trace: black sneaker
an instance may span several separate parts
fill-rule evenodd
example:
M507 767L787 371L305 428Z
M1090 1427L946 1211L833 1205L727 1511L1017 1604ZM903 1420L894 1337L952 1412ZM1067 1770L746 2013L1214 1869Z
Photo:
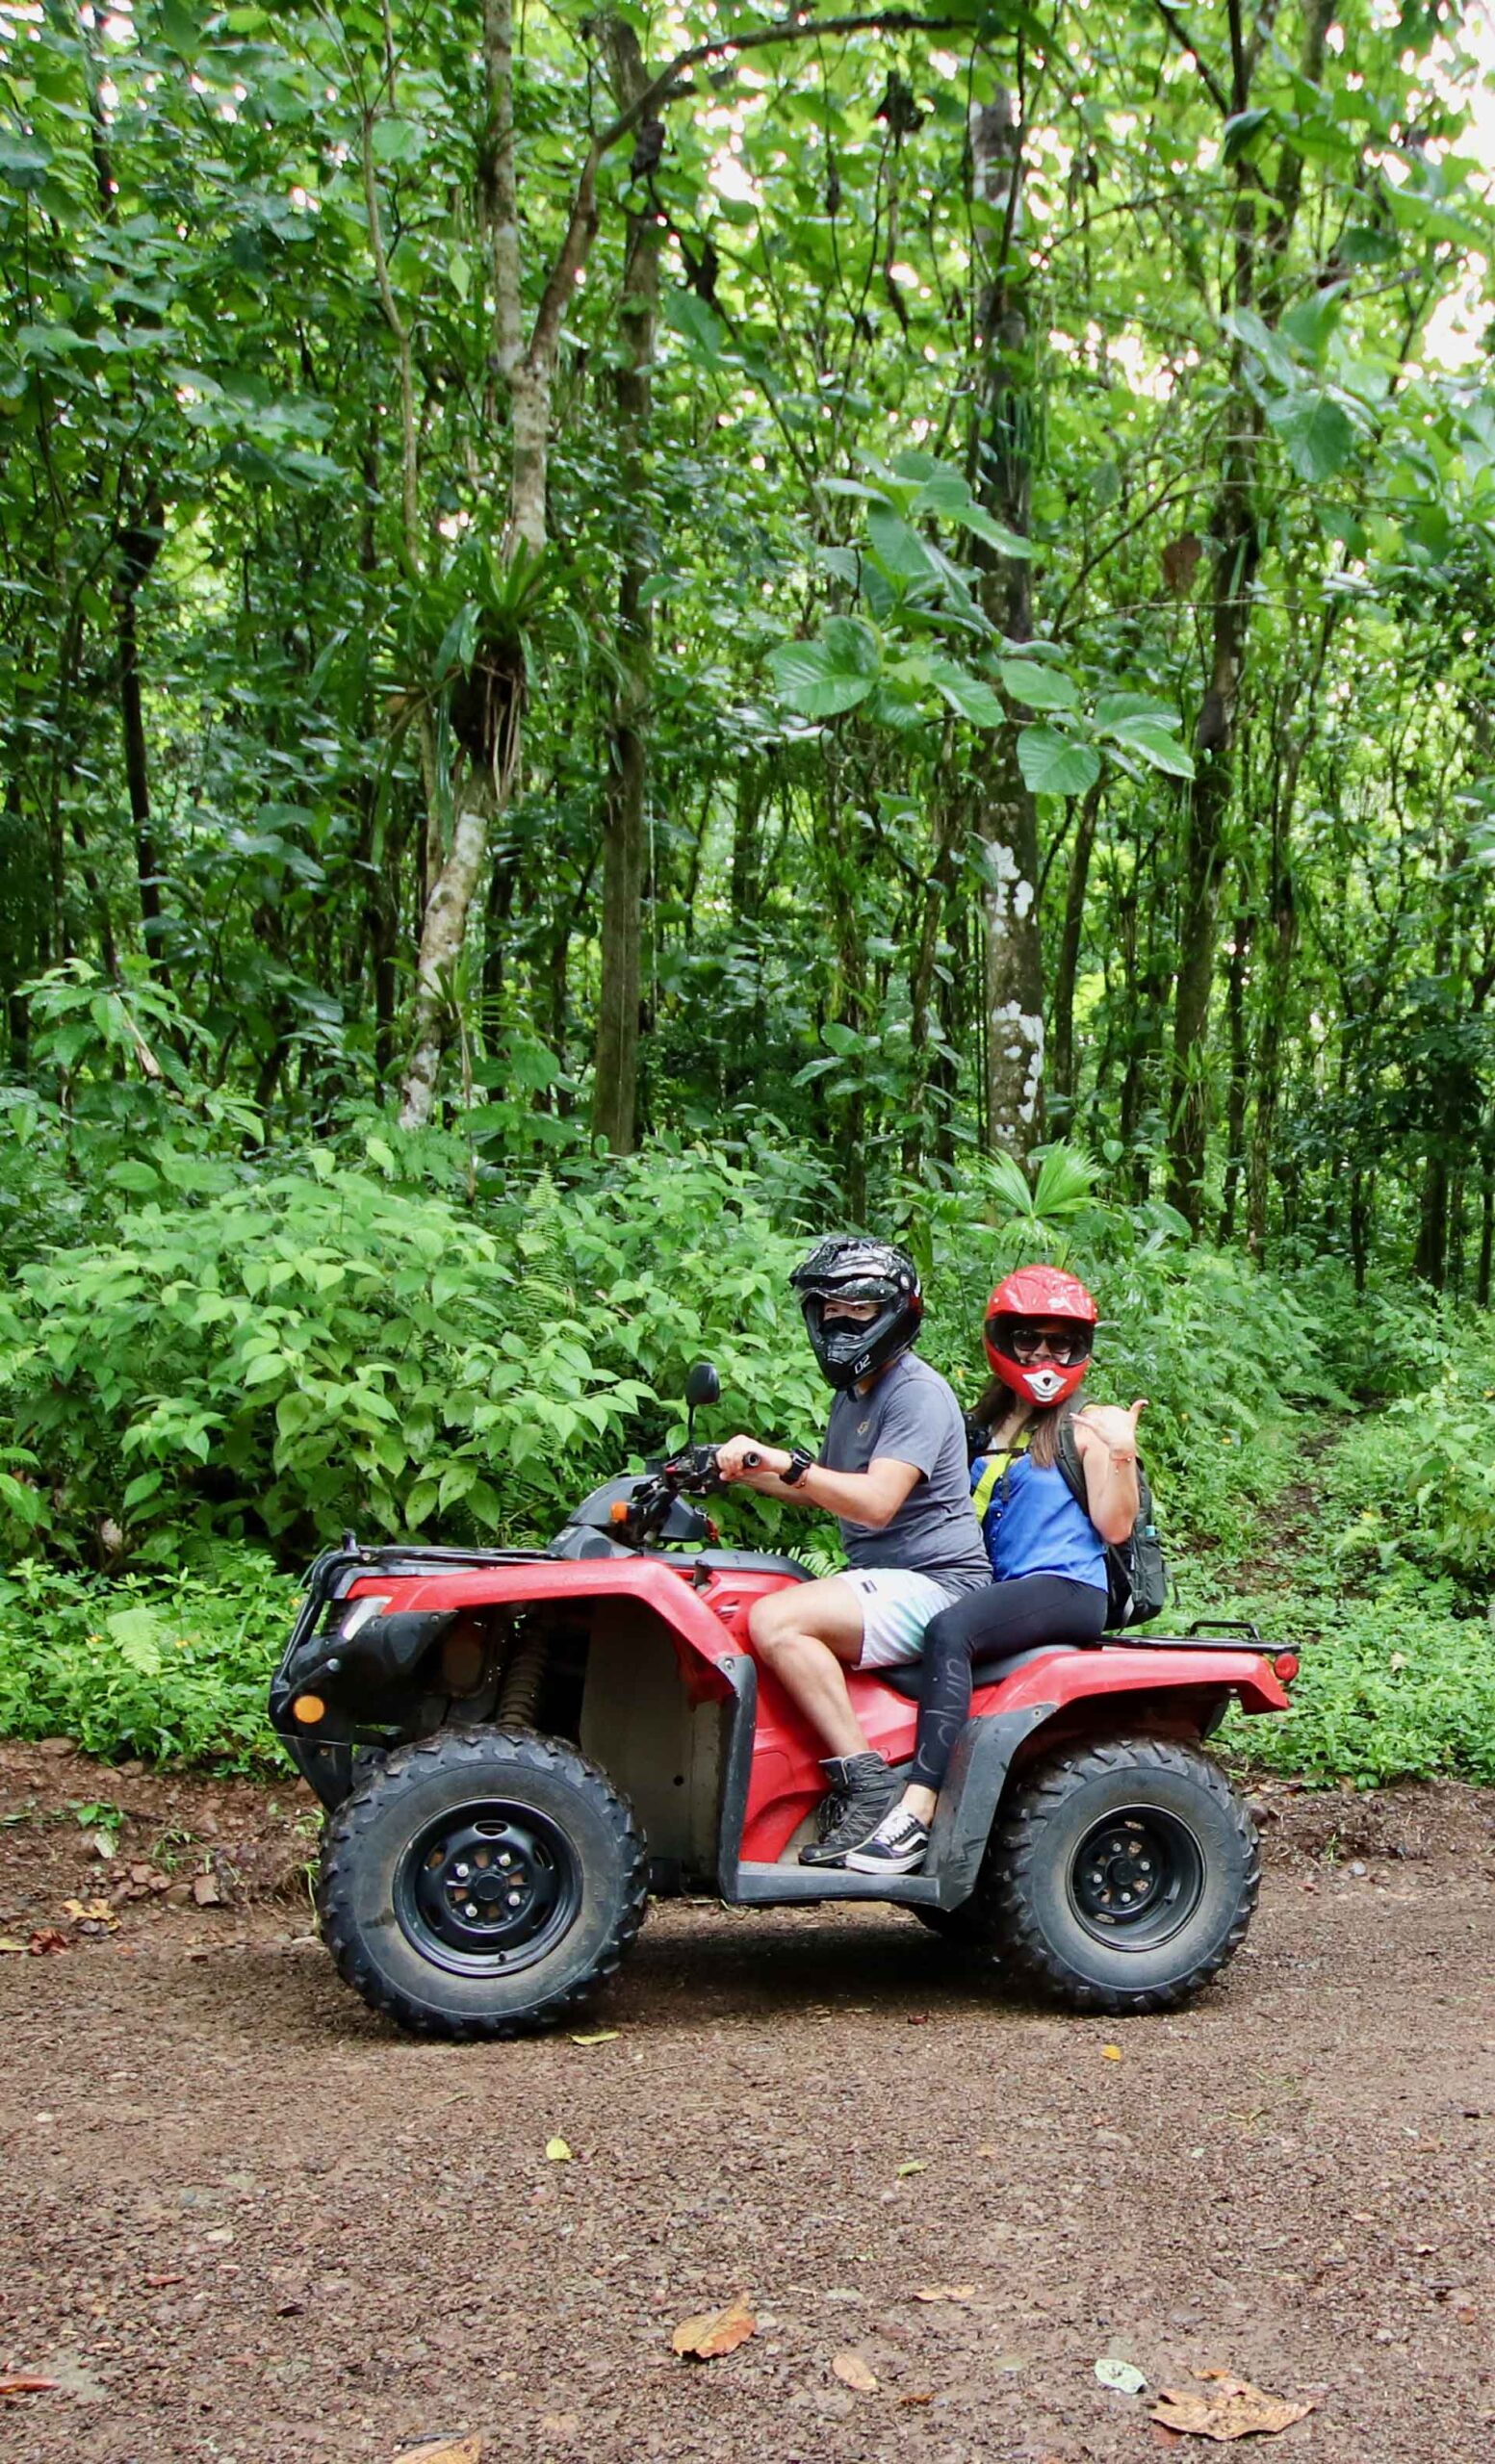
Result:
M916 1870L922 1862L929 1844L928 1827L900 1808L891 1810L867 1841L844 1859L846 1869L866 1875L904 1874Z
M811 1866L841 1864L848 1851L869 1839L900 1792L900 1784L880 1756L869 1751L853 1757L829 1758L822 1766L832 1779L831 1792L820 1810L820 1837L801 1849L799 1862Z

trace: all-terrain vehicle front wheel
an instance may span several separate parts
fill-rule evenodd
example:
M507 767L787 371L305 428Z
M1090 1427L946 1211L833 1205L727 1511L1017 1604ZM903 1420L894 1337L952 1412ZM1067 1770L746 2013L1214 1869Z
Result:
M339 1807L325 1834L318 1896L323 1935L343 1978L374 2008L417 2032L455 2039L500 2039L543 2028L572 2014L615 1968L643 1922L647 1886L647 1853L630 1809L600 1770L571 1745L527 1731L479 1728L442 1731L382 1758Z
M1218 1765L1199 1750L1167 1738L1140 1736L1071 1747L1034 1768L1012 1802L990 1849L980 1892L990 1915L989 1940L1004 1965L1076 2010L1121 2015L1160 2011L1184 2002L1223 1968L1245 1938L1259 1890L1259 1849L1253 1818Z

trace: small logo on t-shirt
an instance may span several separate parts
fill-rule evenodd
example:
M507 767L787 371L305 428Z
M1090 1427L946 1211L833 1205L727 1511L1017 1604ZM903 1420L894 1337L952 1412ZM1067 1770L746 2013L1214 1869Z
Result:
M857 1424L857 1435L862 1436L866 1435L871 1425L870 1418Z

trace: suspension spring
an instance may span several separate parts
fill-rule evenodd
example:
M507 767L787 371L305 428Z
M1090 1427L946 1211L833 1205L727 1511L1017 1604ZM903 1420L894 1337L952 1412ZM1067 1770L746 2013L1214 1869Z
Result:
M518 1639L504 1673L497 1715L500 1725L534 1727L549 1658L549 1639L543 1631L531 1631Z

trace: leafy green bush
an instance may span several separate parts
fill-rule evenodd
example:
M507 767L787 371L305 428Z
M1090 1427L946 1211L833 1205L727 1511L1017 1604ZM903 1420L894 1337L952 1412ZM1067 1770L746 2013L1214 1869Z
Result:
M1450 1358L1437 1383L1349 1432L1337 1465L1336 1491L1344 1510L1338 1547L1348 1565L1385 1568L1403 1558L1432 1576L1452 1577L1465 1604L1482 1610L1495 1585L1495 1356Z
M1302 1651L1302 1670L1291 1689L1293 1709L1286 1717L1230 1717L1222 1737L1257 1765L1327 1782L1348 1778L1366 1788L1407 1778L1456 1777L1495 1785L1495 1650L1486 1621L1451 1615L1447 1587L1439 1593L1404 1570L1369 1596L1291 1590L1253 1597L1231 1594L1228 1613L1257 1617L1274 1643Z
M64 1733L102 1758L181 1758L229 1772L275 1762L281 1756L265 1715L269 1679L294 1617L295 1586L258 1552L222 1552L200 1573L161 1578L84 1577L25 1557L0 1580L0 1734L29 1738Z
M441 1194L398 1188L393 1151L374 1135L363 1170L340 1165L329 1148L311 1148L304 1170L182 1188L164 1154L140 1165L114 1236L23 1266L0 1313L0 1377L15 1439L0 1489L12 1525L83 1556L113 1523L144 1559L168 1555L186 1531L263 1532L303 1551L346 1521L379 1532L441 1523L457 1535L549 1536L577 1494L680 1428L678 1399L689 1361L706 1350L719 1359L734 1413L763 1425L812 1426L822 1399L785 1278L800 1244L774 1230L748 1171L695 1151L638 1158L589 1189L536 1179L525 1198L477 1215Z

